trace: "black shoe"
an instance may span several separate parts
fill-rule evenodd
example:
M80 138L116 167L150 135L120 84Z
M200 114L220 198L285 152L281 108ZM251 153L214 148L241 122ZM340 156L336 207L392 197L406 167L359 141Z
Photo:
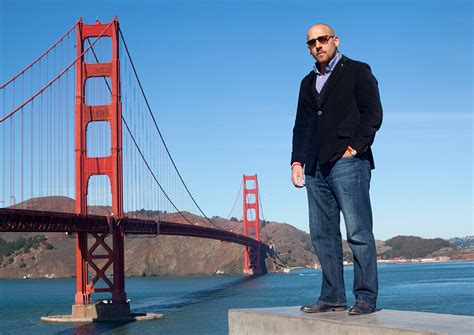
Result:
M349 315L360 315L369 314L375 312L376 310L375 308L370 306L366 303L362 302L355 302L351 307L348 312Z
M330 312L343 311L347 309L347 305L337 305L335 306L326 304L321 302L317 302L316 304L304 306L301 307L300 310L306 313L319 313Z

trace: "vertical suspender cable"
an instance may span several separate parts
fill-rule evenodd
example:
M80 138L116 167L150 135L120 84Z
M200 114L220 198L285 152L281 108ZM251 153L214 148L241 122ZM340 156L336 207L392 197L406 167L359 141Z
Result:
M51 155L49 149L50 151L50 144L49 137L50 131L49 127L51 123L50 116L51 107L51 103L50 99L51 95L46 91L46 121L45 125L46 135L46 147L45 145L46 153L46 167L45 169L46 175L47 195L50 195L50 159ZM49 81L49 52L46 57L46 80Z
M62 170L61 166L62 160L62 149L61 142L62 144L61 132L62 128L61 123L62 117L62 94L64 94L61 89L61 78L59 78L58 85L59 90L58 97L58 152L59 152L57 164L58 166L58 195L63 195L62 188L62 182L61 178L62 174ZM64 67L63 66L63 51L62 40L60 46L60 68Z
M21 170L20 191L21 202L23 203L24 198L23 189L23 177L24 157L24 153L25 147L24 149L25 144L24 141L25 125L24 127L25 121L25 117L23 107L21 110L21 156L20 161L21 159L21 164L20 168ZM24 73L22 73L21 78L22 83L21 84L22 88L21 91L21 99L24 100L25 98L25 77Z
M56 195L56 186L57 166L55 162L57 158L57 144L55 140L57 132L56 130L57 108L57 100L56 102L57 91L56 93L58 83L60 79L59 77L57 82L51 85L50 89L51 99L51 132L50 136L51 144L51 185L52 183L51 196ZM53 51L54 57L52 67L52 76L54 76L56 68L57 62L56 51L56 47Z
M140 131L134 134L136 134L140 136L137 141L141 149L143 146L142 131L144 127L143 118L143 113L141 113L140 106L140 97L137 101L137 108L139 115L138 124L139 122L139 127ZM143 171L143 164L144 163L140 164L140 167L138 175L138 183L140 186L140 190L144 190L144 187L142 179ZM139 202L140 206L143 206L143 191L139 191ZM142 142L141 144L139 143Z
M24 110L22 107L21 112L21 202L25 201L24 200L24 148ZM24 100L24 92L25 88L24 83L25 78L24 77L24 72L22 75L22 100Z
M34 183L33 172L34 159L33 152L33 140L34 136L33 127L33 118L34 102L32 101L30 108L30 197L32 200L34 196L33 191L33 181ZM30 95L32 95L33 89L33 76L34 72L32 67L32 69L30 79Z
M6 126L2 126L2 179L2 193L3 197L2 198L2 207L5 207L7 199L6 198L6 180L5 182L6 173ZM2 116L6 114L6 105L5 107L6 102L6 98L5 89L3 92L3 112Z
M40 102L39 104L38 123L39 124L38 131L38 139L39 147L38 145L39 151L38 159L39 171L39 197L40 195L41 197L43 188L42 189L43 180L42 176L44 160L43 155L42 144L43 146L42 139L42 126L43 112L42 114L43 106L43 94L41 94L39 98ZM40 64L39 73L39 83L41 87L41 78L42 70L41 72L42 66L41 61L40 59L39 66Z
M66 181L65 185L66 189L66 196L69 196L69 106L69 93L70 95L69 88L69 69L66 74L66 87L65 102L66 106L65 111L66 111L65 116L66 120L65 125L65 142L66 150L65 152L66 156L65 163L66 169L65 168L66 176ZM70 38L68 33L67 40L67 62L70 58Z
M10 192L11 204L15 206L14 180L15 176L14 175L14 166L15 162L14 151L14 121L12 117L10 120L10 154L11 158L10 171ZM14 81L13 84L13 105L15 105L15 101L16 81Z

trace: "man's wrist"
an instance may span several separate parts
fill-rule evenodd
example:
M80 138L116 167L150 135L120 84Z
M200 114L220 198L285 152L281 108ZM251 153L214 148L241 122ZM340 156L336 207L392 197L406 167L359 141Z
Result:
M291 168L293 168L295 166L300 166L301 168L302 164L299 162L294 162L291 164Z
M350 153L352 156L356 156L358 152L350 146L348 146L347 149Z

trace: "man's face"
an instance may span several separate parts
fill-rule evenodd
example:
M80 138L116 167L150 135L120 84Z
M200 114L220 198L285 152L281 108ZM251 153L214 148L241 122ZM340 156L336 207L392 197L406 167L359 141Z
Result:
M329 27L322 25L317 25L310 28L307 33L307 42L312 41L314 43L309 43L308 47L312 56L316 59L318 63L322 64L326 64L335 56L337 51L337 47L339 44L339 40L337 36L334 36L334 34ZM324 36L329 37L326 44L324 44ZM322 44L320 40L323 40Z

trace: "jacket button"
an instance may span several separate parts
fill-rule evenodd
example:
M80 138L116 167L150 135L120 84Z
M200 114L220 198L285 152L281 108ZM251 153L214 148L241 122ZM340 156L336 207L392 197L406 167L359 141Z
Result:
M321 116L323 114L321 110L320 109L317 113L318 116Z

